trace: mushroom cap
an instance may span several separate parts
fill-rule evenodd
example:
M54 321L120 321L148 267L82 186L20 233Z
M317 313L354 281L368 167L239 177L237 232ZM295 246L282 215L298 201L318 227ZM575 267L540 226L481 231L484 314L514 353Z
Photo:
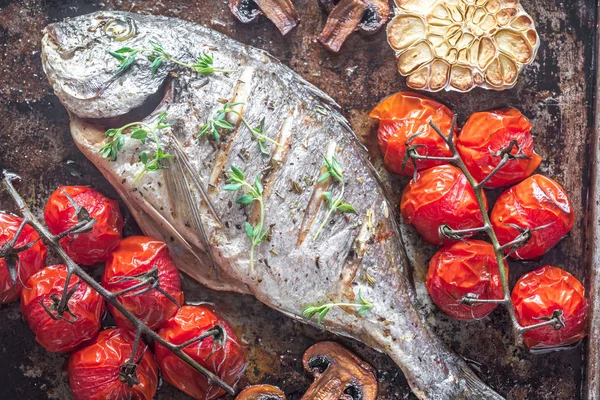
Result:
M378 386L374 368L340 345L334 342L320 342L310 347L304 354L303 359L304 369L315 377L315 381L303 397L303 400L316 399L338 399L345 394L347 399L377 400Z
M268 385L256 385L254 386L250 386L246 388L241 392L237 395L236 400L286 400L285 394L278 388L274 386Z

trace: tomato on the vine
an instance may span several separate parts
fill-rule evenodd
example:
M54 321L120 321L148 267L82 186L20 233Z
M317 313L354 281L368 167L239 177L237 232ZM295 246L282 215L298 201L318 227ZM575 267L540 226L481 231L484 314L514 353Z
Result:
M412 175L414 171L414 165L412 160L405 160L407 148L406 141L411 139L409 146L415 146L419 154L424 156L447 157L453 156L450 150L442 139L429 124L430 120L438 126L444 134L448 134L451 129L453 114L447 107L422 95L409 92L399 92L385 99L370 112L370 117L379 120L378 141L387 169L397 174ZM422 170L445 163L443 161L427 160L416 160L417 170Z
M531 348L544 348L568 345L576 342L585 337L588 307L584 288L580 282L569 273L559 268L551 266L545 266L526 274L518 280L512 292L512 299L519 324L523 326L529 326L541 323L557 316L562 322L563 326L546 326L529 330L524 333L523 338L526 345Z
M454 230L460 230L476 228L483 226L483 218L473 189L469 184L464 174L457 168L451 165L441 165L419 172L416 180L412 179L403 192L400 206L402 215L406 223L413 224L419 233L429 242L435 244L441 244L439 230L442 225L447 225ZM486 194L482 194L486 209L487 205Z
M199 305L197 306L183 306L175 316L164 324L158 332L162 338L175 345L182 344L199 336L218 325L224 328L226 334L225 343L215 342L211 336L199 343L193 343L182 350L201 365L217 375L229 385L234 385L240 377L245 368L246 358L246 352L228 323L209 306ZM208 400L215 399L225 394L222 389L209 383L206 377L181 360L160 344L156 343L155 348L156 358L165 380L194 398L201 400Z
M184 301L184 295L181 289L181 282L179 273L175 264L169 255L167 246L164 242L143 236L135 236L124 239L112 253L107 261L102 281L102 285L113 293L119 292L141 283L146 277L142 274L146 274L155 268L157 269L158 287L142 293L148 286L144 286L118 297L119 301L138 318L144 322L152 329L156 329L164 322L175 315L179 307ZM125 328L133 328L130 322L115 308L109 305L109 309L120 327ZM162 290L174 298L175 303L161 292Z
M510 108L499 110L474 113L468 119L456 140L456 148L468 170L478 182L483 181L499 164L502 158L501 151L511 148L510 153L518 158L510 160L492 176L485 186L491 188L507 186L521 181L531 175L537 168L541 161L541 157L535 153L531 131L531 123L516 109Z
M96 221L90 232L69 234L60 240L60 244L70 257L79 264L88 265L106 261L110 253L120 242L123 225L123 221L117 201L110 199L93 189L85 186L60 186L50 197L44 211L44 217L47 225L52 234L56 235L65 232L79 222L75 207L72 201L78 206L83 207Z
M529 229L530 238L524 246L515 248L510 254L513 258L522 259L534 259L540 257L551 248L572 229L574 222L574 214L571 204L565 191L558 183L547 177L535 174L501 194L492 210L490 218L500 244L504 245L513 241L525 230Z
M101 331L92 344L75 352L70 356L67 367L68 371L70 387L75 400L130 400L150 400L154 397L158 384L158 368L151 351L146 344L140 341L133 358L134 363L140 360L135 372L138 382L131 387L125 382L120 380L120 369L122 365L129 363L133 349L134 337L130 332L116 328Z
M101 321L104 311L104 298L75 275L71 276L68 287L68 292L74 290L67 303L67 308L58 319L59 303L63 293L68 271L64 265L54 265L42 269L29 278L21 293L21 311L28 323L31 330L35 333L37 342L50 352L67 352L76 348L81 344L93 338L100 329Z
M468 320L483 318L495 309L498 304L490 303L482 303L470 305L461 302L464 297L470 295L479 300L503 300L503 291L493 245L480 240L471 240L464 242L457 242L438 251L430 261L426 284L429 293L433 300L440 309L455 319Z
M39 237L36 231L29 225L25 225L16 242L14 248L18 249L34 242L36 243L26 250L19 252L13 260L7 260L14 268L15 277L14 281L9 269L9 265L4 258L0 258L0 304L8 303L18 299L24 284L30 276L42 268L45 264L47 253L46 247ZM5 213L0 212L0 248L4 245L11 242L14 238L23 221L22 218Z

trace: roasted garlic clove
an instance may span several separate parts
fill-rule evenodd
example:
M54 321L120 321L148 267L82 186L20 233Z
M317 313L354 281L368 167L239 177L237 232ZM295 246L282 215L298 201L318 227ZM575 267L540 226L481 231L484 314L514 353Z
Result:
M434 91L445 89L465 92L477 87L501 90L513 87L520 71L534 60L539 46L539 39L533 19L526 13L518 0L396 0L396 15L387 28L388 42L397 55L399 72L407 78L407 85L414 89Z

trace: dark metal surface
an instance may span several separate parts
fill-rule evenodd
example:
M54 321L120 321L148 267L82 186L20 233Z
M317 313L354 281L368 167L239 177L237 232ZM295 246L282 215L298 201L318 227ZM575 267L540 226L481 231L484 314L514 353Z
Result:
M24 0L15 2L0 0L0 166L21 174L26 179L22 192L39 213L49 193L61 184L90 184L108 195L116 196L109 185L73 145L68 129L68 117L46 82L39 59L39 43L44 25L64 18L106 8L168 15L206 24L243 42L268 50L310 81L334 97L340 104L355 130L371 150L375 164L380 164L374 137L376 127L367 117L369 110L383 97L406 88L404 81L396 71L395 60L382 32L370 37L353 35L337 56L329 53L314 40L326 20L316 0L295 0L301 19L300 26L284 39L267 20L246 26L235 22L230 14L225 0L154 0L141 2L112 0L105 2ZM545 158L539 171L561 182L570 195L577 217L573 232L538 263L511 263L511 281L539 265L552 264L566 269L587 283L589 247L586 234L588 202L591 160L595 63L596 5L595 0L522 0L523 5L536 21L542 42L536 62L525 70L514 89L502 93L478 89L468 94L440 93L431 95L458 112L463 122L474 111L509 105L517 107L533 121L537 152ZM486 382L509 399L577 399L581 396L585 359L585 346L550 354L533 354L514 346L505 311L498 309L487 318L473 323L458 323L432 310L428 319L451 347L470 360ZM261 382L280 385L292 400L298 399L311 382L302 371L301 355L316 340L331 339L331 335L292 321L269 309L250 297L209 291L192 282L186 282L186 293L189 300L214 302L231 320L249 346L251 363L242 384ZM18 303L0 307L0 399L69 399L69 390L63 367L66 356L46 353L35 341L18 313ZM354 342L341 340L379 370L381 400L412 398L402 374L388 358ZM425 250L413 254L415 280L419 289L433 248L424 246ZM165 383L156 396L160 399L186 398L182 394ZM384 176L395 196L400 193L405 181ZM130 218L126 228L127 235L138 231ZM11 205L2 196L0 209ZM66 160L75 160L75 170L67 164Z

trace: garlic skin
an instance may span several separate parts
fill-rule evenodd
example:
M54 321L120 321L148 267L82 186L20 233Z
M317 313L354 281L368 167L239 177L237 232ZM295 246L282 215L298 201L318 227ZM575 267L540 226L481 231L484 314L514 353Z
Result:
M535 58L540 42L533 19L527 14L518 0L396 0L395 18L388 24L387 31L388 42L397 55L399 73L407 78L407 85L416 90L439 91L443 89L467 92L476 87L498 90L513 88L523 67L532 63Z

